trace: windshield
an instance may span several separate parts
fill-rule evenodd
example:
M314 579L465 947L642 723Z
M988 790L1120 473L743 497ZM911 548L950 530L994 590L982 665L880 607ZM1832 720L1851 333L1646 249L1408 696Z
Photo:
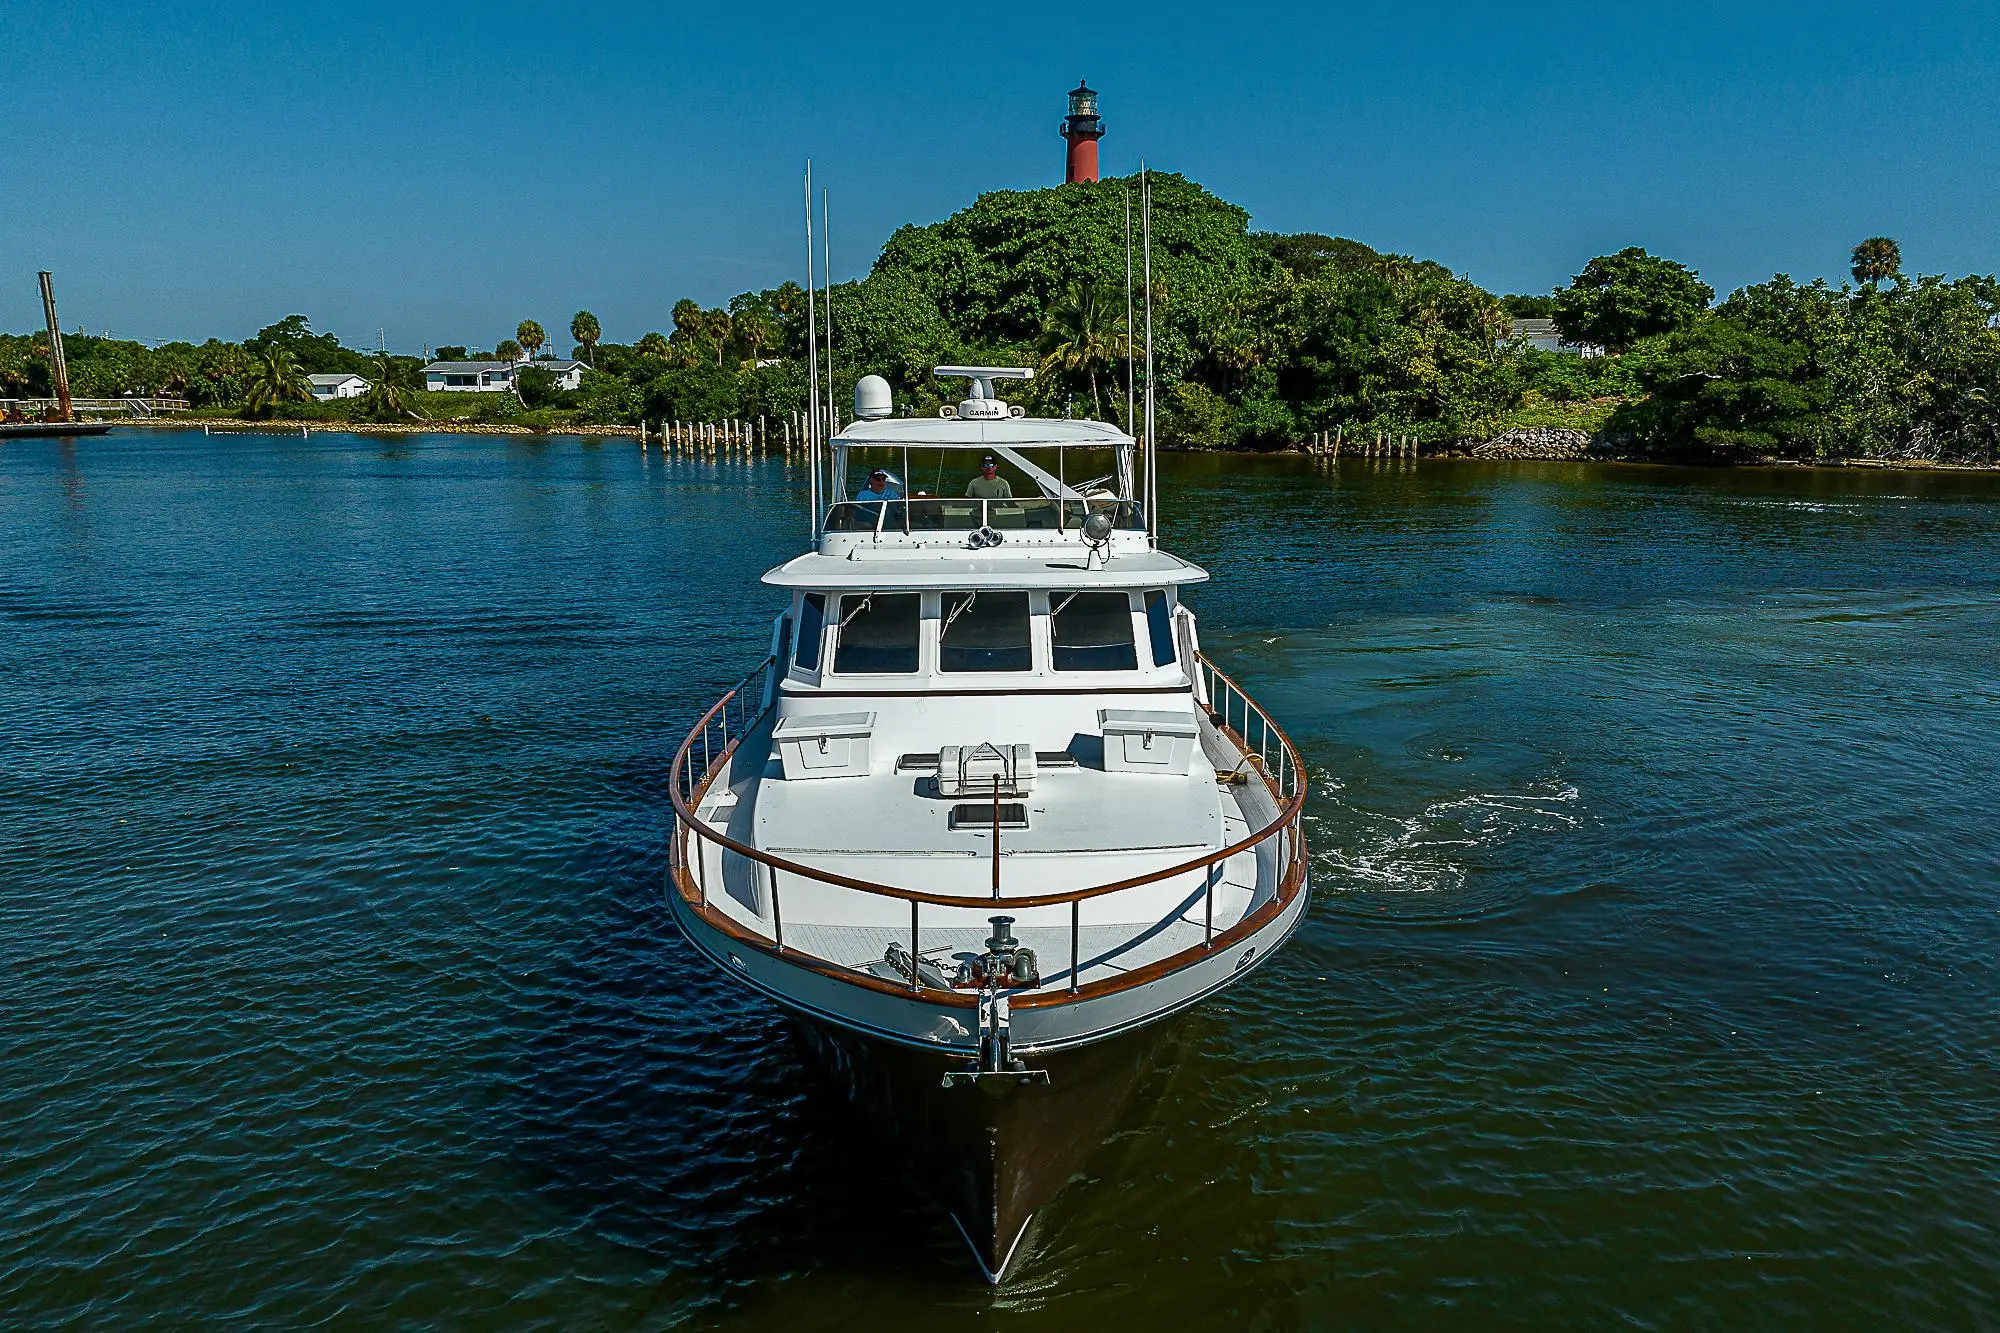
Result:
M913 673L918 669L921 596L917 594L874 594L839 598L840 621L835 650L834 669L839 674L892 674Z
M941 597L940 670L947 672L976 672L1027 671L1032 669L1029 594L1015 591L949 592Z
M1058 671L1108 671L1137 669L1130 603L1127 593L1090 591L1051 594L1053 667Z

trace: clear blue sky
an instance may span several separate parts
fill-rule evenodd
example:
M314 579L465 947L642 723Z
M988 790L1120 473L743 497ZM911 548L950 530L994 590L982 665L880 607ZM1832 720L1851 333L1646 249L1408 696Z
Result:
M37 327L36 268L54 270L65 326L146 338L242 337L294 310L353 344L492 344L528 316L561 333L579 306L594 310L615 342L667 324L670 304L685 294L709 302L801 274L799 167L808 154L832 192L835 277L861 274L896 224L942 218L987 189L1050 185L1061 177L1063 93L1084 76L1103 94L1105 170L1178 169L1250 210L1258 228L1322 231L1441 261L1497 291L1548 291L1593 255L1634 243L1692 264L1721 291L1780 272L1840 277L1851 244L1872 233L1898 236L1911 269L1954 273L2000 270L2000 9L1981 5L1568 5L1102 4L866 7L713 4L685 10L606 3L225 6L0 0L0 81L11 107L0 189L0 329Z

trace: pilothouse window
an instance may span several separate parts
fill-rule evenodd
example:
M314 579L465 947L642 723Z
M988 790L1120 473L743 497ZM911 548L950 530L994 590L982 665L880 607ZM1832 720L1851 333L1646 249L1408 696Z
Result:
M1129 597L1123 592L1051 593L1053 666L1056 671L1129 671L1137 668Z
M1151 589L1145 593L1145 605L1153 663L1157 667L1174 665L1178 659L1171 620L1171 610L1165 592Z
M1025 592L983 591L946 593L941 596L940 670L947 672L1014 672L1032 670L1029 599Z
M824 594L810 593L803 597L795 660L798 667L806 671L817 671L820 663L821 643L826 599Z
M921 599L917 594L872 594L839 598L840 620L833 667L839 674L914 674L919 664L919 627Z

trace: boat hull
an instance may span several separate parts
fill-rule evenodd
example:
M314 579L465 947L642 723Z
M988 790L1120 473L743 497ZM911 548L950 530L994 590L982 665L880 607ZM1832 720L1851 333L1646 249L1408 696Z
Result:
M967 1061L978 1053L974 996L964 992L914 991L857 977L792 951L783 953L690 900L686 885L668 881L667 903L686 938L727 975L806 1018L932 1054ZM1012 1049L1032 1064L1062 1050L1079 1048L1137 1031L1239 982L1273 957L1302 919L1310 900L1310 887L1302 874L1295 893L1258 914L1258 919L1219 939L1215 948L1177 960L1140 984L1086 987L1075 997L1052 992L1015 1000L1011 1020Z
M1048 1079L1020 1083L1002 1078L945 1086L945 1074L966 1068L963 1061L874 1039L803 1017L797 1023L803 1040L895 1160L905 1162L910 1185L947 1212L988 1282L998 1283L1018 1257L1025 1234L1037 1211L1063 1188L1115 1124L1167 1039L1168 1025L1159 1023L1103 1042L1038 1058L1032 1062Z
M1240 980L1275 953L1303 917L1310 895L1302 878L1297 892L1258 928L1224 948L1140 985L1090 1000L1070 1000L1038 1010L1014 1007L1013 1052L1037 1078L1026 1083L1004 1076L945 1086L945 1075L973 1069L977 1054L974 1011L946 1003L973 997L864 989L717 928L718 923L670 886L669 899L685 937L725 972L793 1014L799 1034L870 1127L879 1130L916 1189L938 1201L966 1241L984 1277L997 1284L1016 1260L1032 1216L1072 1177L1113 1126L1171 1029L1173 1016Z
M111 428L109 424L76 422L7 422L0 424L0 439L15 438L40 438L93 436L107 434Z

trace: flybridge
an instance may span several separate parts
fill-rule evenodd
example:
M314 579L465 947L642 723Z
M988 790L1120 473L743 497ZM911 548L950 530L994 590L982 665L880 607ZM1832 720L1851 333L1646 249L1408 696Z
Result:
M969 396L933 417L895 419L890 385L879 376L863 376L855 388L856 420L827 442L833 494L844 496L818 515L816 546L819 554L858 559L866 548L929 548L939 553L1013 555L1035 547L1066 546L1082 551L1081 569L1098 568L1116 552L1149 550L1153 542L1143 504L1133 498L1137 441L1113 424L1092 420L1030 418L992 394L995 381L1032 379L1032 369L1010 367L944 366L936 373L969 380ZM931 494L903 489L925 466L923 452L978 452L1009 464L1029 479L1038 494ZM876 486L883 498L848 489L850 453L858 448L881 460L877 468L895 487ZM1110 473L1071 476L1067 454L1077 449L1109 453ZM945 488L942 456L937 469L939 491L955 490L960 480ZM1023 451L1042 452L1040 462Z

